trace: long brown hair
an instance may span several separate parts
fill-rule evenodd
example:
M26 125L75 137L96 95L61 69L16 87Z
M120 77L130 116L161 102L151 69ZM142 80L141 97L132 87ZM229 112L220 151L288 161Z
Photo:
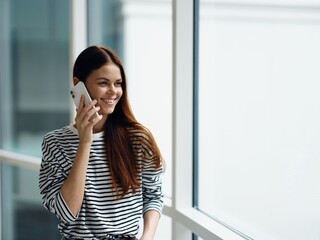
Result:
M116 192L117 197L121 198L131 190L135 193L140 186L138 175L139 171L132 145L133 144L129 137L128 130L130 128L138 129L143 134L148 137L148 141L152 148L153 155L153 160L156 168L160 168L162 159L159 149L151 133L134 118L128 99L126 78L123 66L119 58L115 52L109 48L97 46L91 46L81 52L75 62L72 75L85 83L87 78L93 70L97 70L105 64L112 63L119 67L122 79L122 87L123 93L113 113L109 115L104 127L104 138L108 159L109 166L112 179L112 184Z

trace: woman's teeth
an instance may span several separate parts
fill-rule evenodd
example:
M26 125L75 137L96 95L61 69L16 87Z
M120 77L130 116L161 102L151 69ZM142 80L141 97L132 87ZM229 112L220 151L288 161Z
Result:
M109 104L112 104L114 101L114 99L102 99L103 101Z

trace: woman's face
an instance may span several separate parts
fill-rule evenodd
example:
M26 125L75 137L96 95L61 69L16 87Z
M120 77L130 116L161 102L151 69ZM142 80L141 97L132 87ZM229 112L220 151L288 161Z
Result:
M98 69L93 71L86 79L86 86L92 99L98 100L96 106L100 106L99 114L106 117L114 111L116 105L121 97L123 93L122 84L122 79L119 67L112 63L104 65Z

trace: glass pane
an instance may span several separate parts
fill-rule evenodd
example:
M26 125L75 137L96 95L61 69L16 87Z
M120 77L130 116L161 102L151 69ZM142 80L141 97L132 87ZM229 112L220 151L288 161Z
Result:
M121 58L122 60L123 52L123 44L124 32L123 25L124 17L122 14L122 4L126 4L120 1L116 0L107 0L109 1L101 0L88 0L88 37L89 45L103 45L114 49Z
M254 239L265 240L295 240L306 239L315 240L320 238L319 226L320 222L320 188L313 186L320 181L320 176L317 171L320 167L320 130L319 126L320 118L319 72L320 52L320 25L318 13L311 10L320 2L306 1L294 5L289 1L279 1L282 6L270 4L266 0L264 4L256 4L239 0L235 5L228 1L222 2L202 0L200 4L199 61L199 209Z
M2 202L1 206L2 218L2 232L0 238L8 240L19 240L26 239L41 240L45 239L52 240L60 239L61 236L57 229L58 221L56 217L48 212L42 205L41 199L38 188L38 171L25 169L2 163L0 159L1 190Z
M68 96L69 86L68 82L69 74L69 2L62 0L55 1L45 0L33 0L27 1L11 0L1 0L10 12L5 14L7 25L1 29L1 34L6 40L1 47L5 55L1 60L2 69L1 78L1 109L3 109L2 121L4 126L2 134L4 149L33 155L40 156L40 147L42 139L44 133L55 128L67 125L69 121L69 100Z
M205 240L197 235L197 234L193 233L192 236L192 240Z
M128 88L130 102L134 113L139 121L151 130L156 139L167 165L167 169L164 178L165 195L171 198L171 180L172 122L172 34L171 1L146 1L142 2L138 0L124 1L118 1L88 0L89 14L89 45L104 45L113 48L120 56L124 64L128 80Z
M1 39L0 50L1 54L0 63L0 109L1 113L0 144L1 149L39 156L42 139L45 132L69 124L69 103L68 92L69 86L68 82L69 74L69 2L64 0L51 1L47 0L32 0L28 1L14 0L0 0L0 33ZM59 239L60 235L57 230L57 222L56 217L47 212L42 205L38 185L38 170L28 170L1 163L0 179L1 199L1 239L11 240L18 239Z

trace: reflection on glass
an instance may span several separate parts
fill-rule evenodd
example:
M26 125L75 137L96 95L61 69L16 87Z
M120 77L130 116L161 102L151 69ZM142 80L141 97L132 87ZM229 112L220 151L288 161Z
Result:
M25 239L40 240L46 239L51 240L61 239L61 236L57 229L58 221L55 216L49 213L43 208L38 188L38 172L36 171L24 169L1 163L1 173L2 177L1 181L2 209L1 208L3 222L2 220L2 239L13 240L21 240Z
M1 70L0 74L1 88L0 102L1 118L1 139L0 144L2 149L18 152L31 155L40 156L40 150L43 134L48 131L68 124L69 120L69 100L68 95L69 61L69 1L61 0L32 0L28 1L12 0L0 0L0 14L1 18L0 29L1 42L0 47L1 56L0 61ZM0 163L1 191L1 239L10 240L35 239L59 239L60 235L57 231L57 222L54 216L50 215L42 206L38 185L38 172L15 167Z
M317 13L311 11L315 1L304 1L303 6L289 1L258 1L237 1L236 5L228 1L204 1L200 3L199 62L199 209L255 239L264 240L282 240L319 239L320 209L319 204L320 188L311 187L320 181L319 168L320 146L319 76L319 69L316 63L320 61L320 27Z
M88 19L89 17L88 26L88 39L89 45L102 45L107 46L115 50L122 60L123 54L123 38L124 36L123 21L125 17L121 14L122 6L126 4L124 1L112 0L104 1L106 0L88 0Z
M69 87L67 79L69 78L69 2L61 0L57 1L43 0L20 1L16 0L6 2L10 5L10 12L7 26L10 42L11 43L7 43L10 50L8 54L9 59L5 58L0 61L11 61L5 64L10 67L4 70L8 72L6 75L11 77L1 79L3 86L9 91L2 93L6 96L1 96L7 101L1 101L2 105L10 104L10 111L2 116L5 127L3 133L6 137L3 144L5 149L33 155L40 155L40 147L43 133L60 126L68 124L69 118L69 104L68 91Z

